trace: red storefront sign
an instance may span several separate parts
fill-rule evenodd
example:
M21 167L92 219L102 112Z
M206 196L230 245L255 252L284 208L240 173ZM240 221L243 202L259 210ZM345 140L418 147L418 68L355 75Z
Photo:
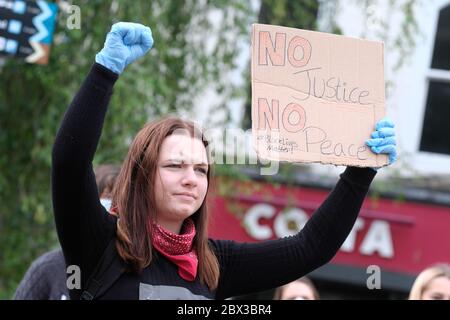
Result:
M439 262L450 262L450 207L409 201L401 201L379 198L375 199L368 197L364 203L358 219L347 239L331 263L366 268L370 265L377 265L387 271L416 274L429 265ZM326 198L328 191L306 187L287 187L282 185L275 187L271 184L252 181L251 183L231 182L226 196L215 195L211 204L212 219L210 227L211 237L219 239L229 239L246 242L254 242L277 238L294 234L303 226L314 211Z

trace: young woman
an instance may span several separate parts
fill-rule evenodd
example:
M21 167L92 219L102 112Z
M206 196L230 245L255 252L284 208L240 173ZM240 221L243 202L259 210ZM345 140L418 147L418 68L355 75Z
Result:
M446 264L437 264L423 270L417 277L411 289L409 300L450 300L450 265Z
M274 300L319 300L320 298L319 294L315 286L311 280L307 277L303 277L298 279L283 286L279 287L275 290L274 296Z
M206 150L207 142L191 122L175 118L167 118L147 124L137 135L132 143L117 180L113 195L114 215L109 215L99 202L92 165L107 108L114 84L126 66L145 54L153 45L151 30L147 27L132 23L119 23L114 25L107 36L104 48L96 55L96 61L68 109L57 135L52 154L52 187L55 218L58 234L67 264L79 266L81 273L81 288L76 287L70 291L71 299L79 299L105 250L112 241L125 270L117 280L96 299L221 299L276 287L295 280L329 261L335 254L350 232L376 171L370 168L347 168L334 189L302 230L295 236L254 244L207 239L208 212L206 206L211 175L210 163ZM395 161L395 143L393 125L390 121L381 121L368 143L374 152L389 154L391 162Z

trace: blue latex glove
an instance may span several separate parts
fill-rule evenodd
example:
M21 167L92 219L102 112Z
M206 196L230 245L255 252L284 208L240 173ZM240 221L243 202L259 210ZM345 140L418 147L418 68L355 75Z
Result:
M107 35L104 47L95 57L95 61L112 71L118 74L122 73L126 66L147 53L153 47L153 41L151 29L143 25L135 23L123 22L118 22L112 26L111 30Z
M377 130L372 133L371 139L366 140L366 145L370 147L372 151L377 154L387 154L389 157L389 165L395 162L397 158L396 143L394 124L392 120L388 118L385 118L377 122L375 129ZM376 171L379 168L371 168Z

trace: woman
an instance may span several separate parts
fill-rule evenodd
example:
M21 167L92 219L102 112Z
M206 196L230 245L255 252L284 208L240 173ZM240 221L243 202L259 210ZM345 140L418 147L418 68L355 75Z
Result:
M221 299L276 287L292 281L328 262L335 254L350 232L376 171L369 168L347 168L334 189L303 229L295 236L257 244L247 244L230 241L218 241L207 238L208 213L206 206L211 170L206 150L207 142L191 122L175 118L164 119L147 124L137 135L132 143L119 175L113 194L113 204L116 215L108 215L99 202L92 165L107 108L114 84L126 66L145 54L153 45L151 30L147 27L132 23L119 23L114 25L107 36L104 48L96 56L96 61L65 115L55 141L52 157L52 188L55 217L58 234L68 265L78 265L81 271L81 286L70 290L71 299L79 299L88 279L111 241L115 241L115 249L126 270L115 283L96 299ZM392 122L382 121L370 141L373 151L389 154L391 161L395 161L395 142Z
M409 300L450 300L450 266L447 264L438 264L425 269L421 272L416 279L411 289Z
M274 295L274 300L319 300L320 298L319 294L315 286L311 280L307 277L303 277L283 286L276 289Z

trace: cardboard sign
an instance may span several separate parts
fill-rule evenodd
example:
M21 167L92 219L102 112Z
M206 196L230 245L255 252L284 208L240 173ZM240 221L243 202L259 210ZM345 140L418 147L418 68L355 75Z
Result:
M56 4L40 0L38 1L0 0L0 55L11 56L25 59L26 62L40 64L48 64L50 46L52 41L58 8Z
M319 162L324 164L347 165L366 167L378 167L387 165L389 158L385 155L376 155L364 143L375 129L376 122L385 116L385 97L383 43L317 32L270 25L254 24L252 35L252 135L253 145L259 157L270 160L297 162Z

